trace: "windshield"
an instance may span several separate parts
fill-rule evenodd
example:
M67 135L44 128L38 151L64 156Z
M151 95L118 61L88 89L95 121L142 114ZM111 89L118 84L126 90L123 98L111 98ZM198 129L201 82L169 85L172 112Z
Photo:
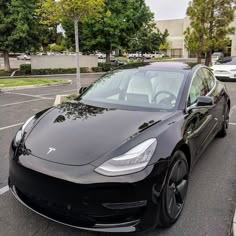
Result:
M236 58L230 58L229 60L222 62L217 62L216 64L230 65L236 65Z
M222 55L222 53L215 53L211 56L214 57L218 57Z
M116 105L128 107L153 108L161 110L171 110L178 106L185 79L185 74L181 72L169 71L159 71L153 70L143 71L139 69L128 69L124 70L121 70L109 73L101 78L88 89L79 99L83 102L93 102L114 105L109 107L116 107Z

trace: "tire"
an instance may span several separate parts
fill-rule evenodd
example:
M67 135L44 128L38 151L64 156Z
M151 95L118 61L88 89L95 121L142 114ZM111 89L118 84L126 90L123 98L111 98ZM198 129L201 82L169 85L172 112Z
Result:
M228 129L229 125L229 109L228 105L225 106L224 117L222 127L217 136L222 138L226 136L227 134Z
M173 161L169 169L166 181L161 197L161 204L160 219L161 227L169 227L177 221L181 214L184 206L188 188L189 168L187 160L185 154L181 151L176 151L173 156Z

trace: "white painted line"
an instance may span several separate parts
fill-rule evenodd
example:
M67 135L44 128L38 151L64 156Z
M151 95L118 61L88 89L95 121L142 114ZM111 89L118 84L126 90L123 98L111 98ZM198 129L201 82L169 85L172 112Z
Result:
M236 224L236 208L235 211L233 222Z
M228 123L231 125L236 126L236 123Z
M0 189L0 195L1 195L9 191L9 186L6 186Z
M231 117L235 111L236 110L236 106L233 106L231 109L229 116Z
M0 131L12 128L23 125L25 123L23 122L21 123L20 123L8 126L4 127L2 127L1 126Z
M62 93L60 94L74 91L78 91L75 89L71 89L73 90L68 90L53 92L54 93L40 94L40 96L43 96L54 95L60 93Z
M43 97L40 95L33 95L22 93L7 92L5 93L10 94L17 95L31 97L45 99L49 99L47 97Z
M46 99L42 98L38 98L40 99L36 99L25 101L13 103L8 104L0 105L0 107L4 107L16 105L27 103L38 101L43 100L53 100L53 98L44 98Z

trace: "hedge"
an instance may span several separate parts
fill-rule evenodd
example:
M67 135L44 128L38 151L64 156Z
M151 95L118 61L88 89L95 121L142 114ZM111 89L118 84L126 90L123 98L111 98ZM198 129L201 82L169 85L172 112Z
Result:
M23 75L45 75L62 74L76 74L76 68L57 68L53 69L49 68L43 69L32 69L30 64L24 64L20 65L20 74ZM81 73L87 73L91 72L90 68L86 67L81 67L80 69ZM92 71L98 72L99 71L103 71L99 68L97 69L93 68Z
M29 64L21 64L20 67L20 72L25 75L30 75L31 73L31 65Z

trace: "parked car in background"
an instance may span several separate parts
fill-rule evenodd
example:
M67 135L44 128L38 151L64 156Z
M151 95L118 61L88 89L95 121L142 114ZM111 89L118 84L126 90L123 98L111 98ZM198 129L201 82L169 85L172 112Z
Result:
M105 59L106 57L106 55L101 53L100 53L95 54L98 56L98 59Z
M141 53L137 53L131 54L128 55L129 59L136 59L143 58L143 57L148 60L151 59L157 58L161 58L165 57L165 54L158 52L154 52L156 53L146 53L142 55Z
M229 60L221 62L216 62L212 67L214 74L217 78L229 78L233 79L236 78L236 57L231 57Z
M17 56L18 61L19 60L31 60L31 56L28 54L23 54L19 56Z
M152 55L152 58L161 58L165 57L165 54L158 52L155 53L150 55Z
M128 64L127 63L127 62L115 59L111 59L111 65L114 66L120 66Z
M223 62L224 58L224 54L221 52L214 52L212 55L212 64L215 64L217 62Z
M142 57L141 53L131 53L133 54L129 54L128 57L130 59L137 59L142 58Z

